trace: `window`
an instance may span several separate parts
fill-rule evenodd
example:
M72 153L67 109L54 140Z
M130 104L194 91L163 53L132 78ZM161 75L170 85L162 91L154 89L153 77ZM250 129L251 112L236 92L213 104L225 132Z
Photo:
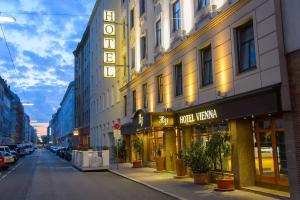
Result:
M254 39L254 34L252 21L236 29L237 43L238 60L238 64L239 68L238 67L239 73L241 73L256 68L256 57Z
M181 21L180 12L180 1L178 0L172 5L173 15L173 32L175 32L179 30L181 26L181 22L180 19Z
M123 41L126 37L126 26L125 19L122 23L123 33Z
M136 110L136 93L135 89L132 93L132 112L134 113Z
M208 5L209 1L210 0L198 0L198 10L200 10Z
M206 48L201 50L200 52L201 58L201 70L202 86L206 86L212 84L213 82L212 62L211 47L211 46L210 46Z
M126 56L123 56L123 60L124 68L123 74L125 77L127 70L127 66L126 59L127 61Z
M157 101L158 103L162 103L163 101L163 78L162 74L158 76L157 77Z
M161 46L161 19L159 19L156 23L156 45L157 47Z
M134 10L133 8L130 12L130 28L132 29L134 26Z
M124 116L127 116L127 95L126 95L123 97L124 101Z
M182 63L181 63L174 65L174 75L175 79L174 77L175 85L175 96L179 96L183 94L183 85L182 87L183 82L182 77Z
M146 57L146 36L142 36L144 37L141 37L141 60L145 59Z
M131 68L134 68L135 66L135 48L131 48Z
M142 88L143 100L143 108L147 108L148 107L148 103L147 88L147 84L143 84Z
M140 16L142 16L145 12L145 0L140 0Z

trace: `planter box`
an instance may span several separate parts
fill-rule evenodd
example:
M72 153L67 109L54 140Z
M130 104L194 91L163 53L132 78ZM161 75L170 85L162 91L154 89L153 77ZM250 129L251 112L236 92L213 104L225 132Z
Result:
M86 151L82 151L74 150L72 153L72 164L73 166L81 171L94 171L105 170L109 169L109 150L96 151L90 150Z

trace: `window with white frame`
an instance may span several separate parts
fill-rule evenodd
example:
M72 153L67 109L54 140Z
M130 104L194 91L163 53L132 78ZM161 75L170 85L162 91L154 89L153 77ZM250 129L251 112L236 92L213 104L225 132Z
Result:
M142 88L143 102L143 108L146 108L144 109L148 108L148 90L147 83L143 84Z
M131 68L135 68L135 48L133 48L135 47L131 48Z
M146 47L147 49L146 40L146 36L142 36L141 39L140 43L141 47L141 60L145 59L146 57L146 51L147 53Z
M241 73L251 70L256 68L256 54L254 38L253 22L251 21L237 28L236 29L237 52L238 62L238 72Z
M162 40L161 25L161 19L159 19L156 23L156 27L155 25L156 31L156 47L157 47L161 46Z
M177 0L173 3L172 8L172 14L173 28L173 32L174 32L178 31L181 27L181 20L180 11L181 9L180 0Z
M198 10L202 10L201 9L206 7L209 3L209 0L197 0L198 7L197 5Z
M206 86L212 84L213 82L213 76L212 61L212 57L211 46L209 46L201 50L200 51L200 59L201 57L200 67L202 82L202 86Z
M144 0L140 0L140 16L141 16L145 13L146 7L146 1Z
M175 89L175 96L179 96L183 94L183 84L182 67L182 63L179 63L174 66L174 73Z
M131 30L134 26L134 20L135 22L134 17L134 8L132 8L130 12L130 28Z

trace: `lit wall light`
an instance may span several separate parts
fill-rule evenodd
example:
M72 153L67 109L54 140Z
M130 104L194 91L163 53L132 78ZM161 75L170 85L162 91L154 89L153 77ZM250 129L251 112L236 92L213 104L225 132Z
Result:
M155 99L154 90L151 89L153 88L149 88L149 110L150 112L154 112L155 110Z
M173 93L172 90L173 92L172 85L172 76L170 75L165 77L164 78L164 87L165 91L164 89L165 97L165 107L170 108L172 108L172 97ZM172 73L168 71L167 74L171 74Z
M169 10L169 6L168 1L163 1L162 4L162 11L163 9L162 16L162 20L163 34L163 38L162 36L163 42L162 42L164 50L168 50L170 46L170 25Z
M215 5L217 10L219 8L221 7L225 4L225 0L211 0L211 5Z
M140 44L141 30L139 25L135 26L135 59L134 57L135 61L135 70L136 72L140 72L141 71L141 67L140 50ZM136 13L138 13L137 7L136 5L135 12ZM135 23L138 24L139 24L139 22Z
M12 23L16 22L16 19L13 17L4 16L0 16L0 23Z
M183 15L184 23L184 30L185 30L187 34L189 34L193 27L193 16L192 11L194 10L193 5L193 0L184 0L183 7L183 13L184 17Z

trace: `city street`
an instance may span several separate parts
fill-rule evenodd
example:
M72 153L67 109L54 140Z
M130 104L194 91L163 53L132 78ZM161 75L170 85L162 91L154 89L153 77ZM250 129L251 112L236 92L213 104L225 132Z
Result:
M32 154L24 158L20 159L18 163L10 168L9 170L1 172L0 181L0 199L7 200L76 200L109 199L152 199L172 199L172 198L151 189L108 172L93 172L83 173L76 170L67 162L61 159L45 149L41 150L37 150Z

